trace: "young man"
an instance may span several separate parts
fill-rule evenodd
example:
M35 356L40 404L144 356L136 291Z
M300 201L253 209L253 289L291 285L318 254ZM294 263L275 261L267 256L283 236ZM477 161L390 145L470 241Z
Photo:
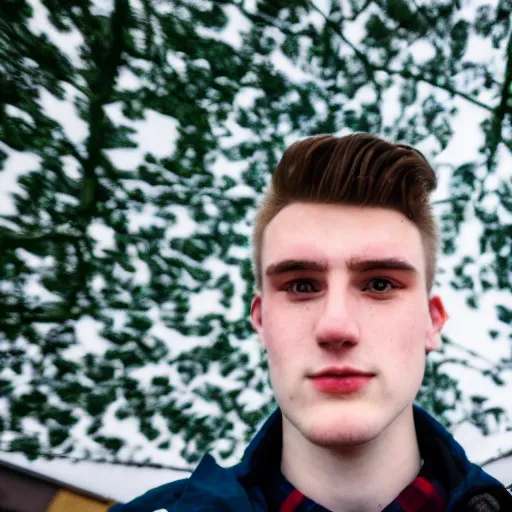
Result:
M468 460L462 448L438 422L413 403L424 376L427 352L440 349L440 334L447 317L440 297L430 296L435 274L438 234L428 197L437 184L434 172L421 154L408 146L390 143L369 134L356 134L340 138L329 135L310 137L291 146L281 160L257 215L254 233L254 266L257 290L251 308L251 320L268 355L271 381L279 409L270 417L246 451L242 462L233 468L220 468L208 454L189 479L162 486L127 504L114 507L114 512L270 511L363 512L512 511L512 498L501 484Z

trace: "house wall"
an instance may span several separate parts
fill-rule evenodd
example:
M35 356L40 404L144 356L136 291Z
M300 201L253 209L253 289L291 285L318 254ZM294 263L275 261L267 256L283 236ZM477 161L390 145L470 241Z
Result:
M57 486L21 473L18 473L8 468L0 467L0 511L17 512L46 512L47 507L58 488Z
M60 489L55 495L44 512L105 512L114 504L113 502L109 503L102 502L86 497L80 495L66 489Z
M17 471L9 467L0 467L0 512L106 512L115 502L80 494L80 493L22 472Z

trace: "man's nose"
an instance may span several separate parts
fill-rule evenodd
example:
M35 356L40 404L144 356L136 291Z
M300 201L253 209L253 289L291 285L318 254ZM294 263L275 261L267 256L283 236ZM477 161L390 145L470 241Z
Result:
M316 331L315 335L318 344L324 348L339 348L345 345L353 345L358 343L359 339L359 329L355 312L355 298L350 296L346 289L339 288L329 290L324 298L324 302L316 326Z

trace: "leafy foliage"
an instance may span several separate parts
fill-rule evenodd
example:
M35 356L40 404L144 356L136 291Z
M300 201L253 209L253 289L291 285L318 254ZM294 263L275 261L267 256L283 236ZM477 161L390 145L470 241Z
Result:
M437 205L442 226L443 252L457 259L448 278L472 309L491 291L511 294L511 176L498 173L499 163L512 150L512 69L509 3L501 0L496 7L482 3L469 18L456 3L437 0L420 5L408 0L332 2L324 12L312 1L289 2L197 1L115 0L111 11L88 0L44 0L42 5L19 0L0 4L0 179L7 179L20 153L34 157L17 179L18 189L9 196L14 207L0 216L0 305L2 414L0 448L25 452L30 457L72 451L128 456L136 447L120 433L134 420L144 442L165 455L178 437L184 441L181 456L191 463L213 447L221 458L230 458L272 408L264 362L246 316L253 283L249 263L248 232L255 205L284 148L297 137L322 132L369 131L420 146L437 162L454 138L456 118L464 108L478 109L483 144L450 170L449 199ZM465 393L446 368L451 364L468 367L481 356L459 347L459 357L430 359L419 400L451 427ZM461 414L487 435L491 421L504 421L502 411L471 396ZM496 306L496 320L485 343L511 342L511 310L503 303ZM459 250L462 230L470 218L482 225L476 256ZM512 361L503 359L483 372L498 387ZM471 45L488 44L500 58L473 60ZM36 12L45 16L53 33L38 32L33 21ZM150 136L160 140L147 151L143 132L157 124ZM55 42L63 36L75 37L75 51ZM56 115L59 108L65 109L69 118ZM446 338L446 351L456 343Z

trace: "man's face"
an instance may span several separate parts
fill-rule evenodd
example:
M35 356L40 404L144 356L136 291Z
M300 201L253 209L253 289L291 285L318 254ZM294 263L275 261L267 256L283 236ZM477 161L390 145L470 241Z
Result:
M398 211L380 208L295 203L284 208L265 228L262 251L262 294L253 299L251 319L267 352L272 386L286 423L311 442L321 446L350 446L374 439L411 407L424 377L426 351L439 350L441 328L446 317L439 297L429 299L426 291L425 258L420 233L416 226ZM354 391L322 385L311 376L327 368L348 366L374 375Z

